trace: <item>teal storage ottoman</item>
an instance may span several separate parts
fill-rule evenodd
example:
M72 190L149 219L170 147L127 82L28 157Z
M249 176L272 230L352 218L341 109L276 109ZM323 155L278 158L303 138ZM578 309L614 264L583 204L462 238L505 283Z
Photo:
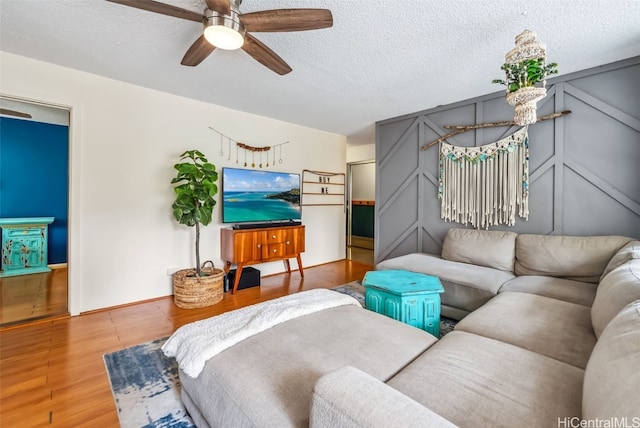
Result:
M434 336L439 338L440 328L440 316L441 308L440 295L444 290L438 277L401 270L383 270L367 272L363 280L363 284L365 288L365 308L387 316L412 326L425 330Z

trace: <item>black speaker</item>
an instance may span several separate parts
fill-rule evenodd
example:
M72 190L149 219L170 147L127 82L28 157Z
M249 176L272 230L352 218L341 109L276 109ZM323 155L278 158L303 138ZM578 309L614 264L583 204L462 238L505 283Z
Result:
M238 286L238 290L249 288L257 286L260 286L260 271L252 267L243 267L242 272ZM225 277L224 286L224 291L226 292L231 290L237 273L237 269L231 269Z

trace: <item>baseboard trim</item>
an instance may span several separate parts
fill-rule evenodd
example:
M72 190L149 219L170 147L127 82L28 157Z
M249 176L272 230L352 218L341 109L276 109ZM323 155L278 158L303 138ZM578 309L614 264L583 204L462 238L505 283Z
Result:
M154 298L137 301L108 307L95 309L81 312L78 314L79 316L93 314L123 308L145 303L157 301L170 298L173 299L173 294L165 296L161 296Z
M48 267L53 270L56 269L60 269L69 267L67 263L59 263L57 264L49 264Z

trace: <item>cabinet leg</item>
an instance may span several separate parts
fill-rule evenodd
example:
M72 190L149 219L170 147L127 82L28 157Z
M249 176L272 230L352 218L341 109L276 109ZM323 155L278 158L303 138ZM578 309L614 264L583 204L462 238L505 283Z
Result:
M304 273L301 258L300 254L298 254L297 253L296 258L298 264L298 268L302 279L303 277L304 279Z
M240 278L242 273L242 269L243 267L241 263L237 265L235 278L234 281L232 292L232 294L235 294L237 290L238 284L239 286Z
M228 273L230 270L232 263L228 261L227 261L225 265L224 270L225 274L229 274Z
M283 260L285 268L288 273L292 273L291 272L290 262L289 259L285 259Z

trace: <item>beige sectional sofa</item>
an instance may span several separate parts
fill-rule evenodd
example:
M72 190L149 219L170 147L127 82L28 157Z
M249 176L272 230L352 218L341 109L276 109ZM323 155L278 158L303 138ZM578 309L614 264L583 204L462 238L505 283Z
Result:
M498 426L567 427L598 420L640 426L640 242L622 237L582 237L525 235L503 232L452 229L445 238L442 256L412 254L380 263L379 268L411 270L439 276L444 286L443 311L462 319L453 331L438 341L427 333L358 307L339 307L291 320L245 340L211 359L200 376L194 380L181 373L184 401L198 426L428 427L437 426L494 427Z
M515 291L530 293L588 306L592 304L600 278L610 260L631 238L616 236L602 236L586 237L520 234L508 232L453 228L449 230L444 241L441 255L414 253L386 260L377 265L375 269L403 269L438 276L443 284L445 291L442 295L442 315L459 320L484 304L500 292Z

